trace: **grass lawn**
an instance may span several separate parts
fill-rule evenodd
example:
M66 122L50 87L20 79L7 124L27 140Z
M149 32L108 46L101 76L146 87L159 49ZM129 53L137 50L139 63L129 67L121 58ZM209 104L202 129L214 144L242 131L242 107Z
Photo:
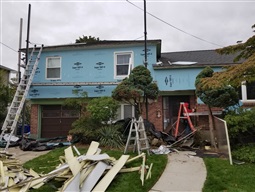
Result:
M221 159L217 158L204 158L205 166L206 164L207 173L207 177L206 181L204 185L203 192L250 192L255 191L255 164L246 163L242 165L230 165L228 160Z
M144 182L144 186L142 186L140 179L140 175L137 171L128 173L119 173L112 182L110 186L108 187L107 191L117 192L122 191L144 192L148 191L152 188L159 178L163 172L167 163L167 155L157 155L151 154L153 155L146 155L146 165L153 163L152 173L152 177ZM53 150L46 154L29 161L24 164L24 168L31 168L37 172L45 174L55 169L58 164L60 164L59 157L64 155L64 150L66 147L58 148ZM44 191L50 192L57 191L59 187L61 187L63 183L54 180L47 183L43 186L36 190L29 190L32 191L39 191L46 192ZM122 154L123 154L123 150L112 150L102 149L102 153L106 153L110 156L119 159ZM139 166L143 163L141 158L137 160L128 164L127 163L127 167L132 167ZM87 148L78 148L82 155L86 152ZM133 157L138 155L136 153L130 153L129 155Z

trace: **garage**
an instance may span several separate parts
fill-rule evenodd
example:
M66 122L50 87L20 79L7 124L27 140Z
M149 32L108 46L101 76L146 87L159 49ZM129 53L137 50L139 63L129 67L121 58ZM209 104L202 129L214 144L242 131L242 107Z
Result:
M41 108L42 115L41 126L41 138L50 138L54 137L67 136L73 122L79 118L79 113L75 110L66 107L61 105L42 105Z

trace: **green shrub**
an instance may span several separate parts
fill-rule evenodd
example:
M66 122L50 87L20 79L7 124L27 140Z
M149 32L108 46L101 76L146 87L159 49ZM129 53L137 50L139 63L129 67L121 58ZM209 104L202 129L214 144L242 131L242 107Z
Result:
M105 123L108 121L110 121L116 117L117 109L119 108L119 104L117 101L110 97L98 97L100 98L95 98L89 101L87 108L87 109L90 113L91 117L92 118L100 122Z
M72 125L73 129L70 130L69 133L80 138L82 143L89 143L97 138L97 130L101 128L102 125L101 122L99 122L89 117L84 117L75 121Z
M224 119L227 121L228 128L232 146L233 145L244 144L248 143L255 142L254 133L255 135L255 108L252 108L248 110L246 109L247 110L240 108L236 111L232 111L227 114Z
M252 144L248 144L244 146L241 146L236 149L232 151L232 154L233 158L238 160L247 162L251 163L255 163L255 145L253 142Z
M100 145L112 148L122 148L124 144L123 145L121 134L119 131L119 126L117 125L108 125L103 127L99 130L98 131L98 137Z

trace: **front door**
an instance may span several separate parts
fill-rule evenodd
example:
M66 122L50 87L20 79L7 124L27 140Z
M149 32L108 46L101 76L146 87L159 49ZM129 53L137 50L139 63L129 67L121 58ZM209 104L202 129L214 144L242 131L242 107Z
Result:
M172 128L176 122L177 118L178 118L178 114L181 101L182 102L188 102L188 104L190 100L190 96L188 95L178 95L176 96L167 96L163 97L163 102L164 120L164 131L169 132Z

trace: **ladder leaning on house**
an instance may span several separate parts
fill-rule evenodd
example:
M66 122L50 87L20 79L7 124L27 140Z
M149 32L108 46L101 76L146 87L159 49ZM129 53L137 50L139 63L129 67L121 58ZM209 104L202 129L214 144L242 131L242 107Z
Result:
M138 120L138 122L134 117L131 122L130 127L129 133L124 151L124 155L127 152L128 148L129 148L133 147L133 151L134 153L137 149L139 156L143 150L147 150L148 156L150 153L150 151L149 140L148 140L144 124L142 117L141 116Z
M41 53L43 48L43 45L42 45L37 55L33 55L37 52L36 50L36 46L33 47L31 54L26 66L25 65L25 70L23 75L18 86L15 94L11 104L8 110L8 112L3 125L2 127L2 131L0 137L0 142L3 142L3 139L7 142L5 146L5 150L7 150L9 146L11 138L13 134L16 129L17 123L18 121L24 105L26 98L37 68L40 58Z

